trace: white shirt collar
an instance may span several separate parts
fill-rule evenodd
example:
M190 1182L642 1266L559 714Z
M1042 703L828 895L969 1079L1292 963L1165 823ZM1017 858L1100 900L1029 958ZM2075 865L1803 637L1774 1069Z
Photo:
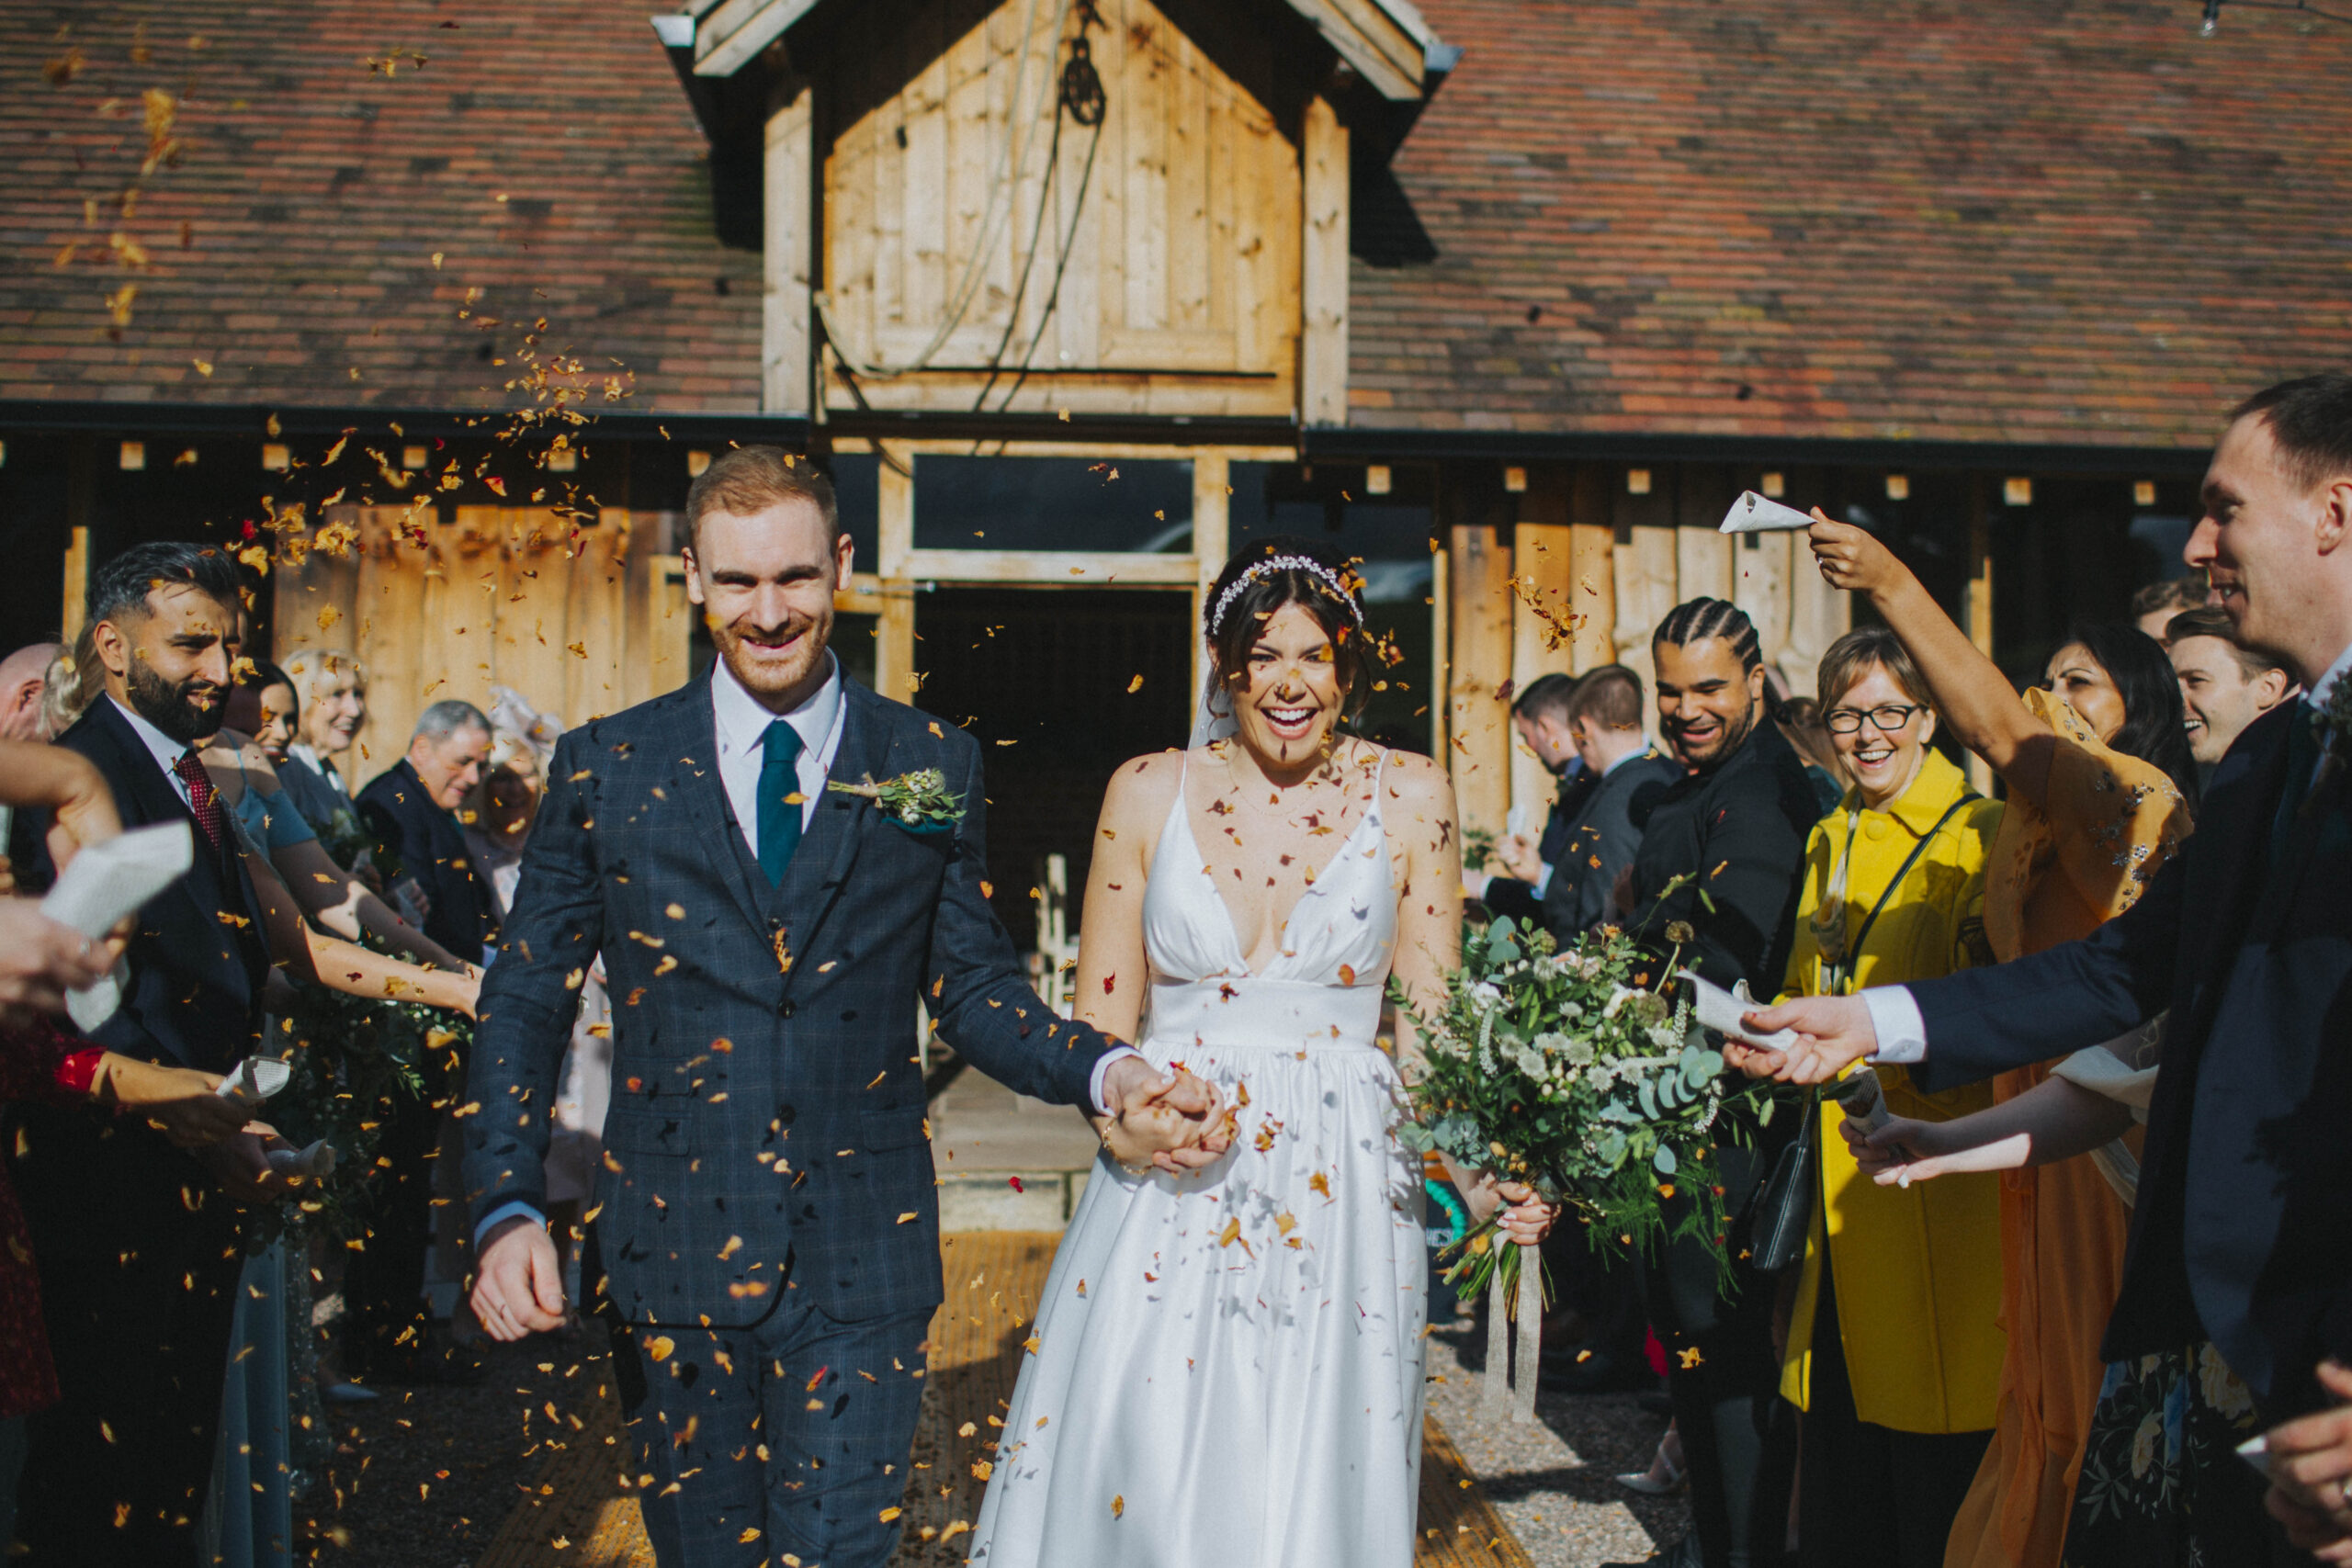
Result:
M724 748L738 752L761 750L767 728L779 717L793 727L802 739L805 755L820 756L833 731L842 705L842 680L840 664L828 649L828 676L814 693L787 713L778 715L766 708L739 682L722 659L715 660L712 674L713 700L718 738Z
M1609 764L1602 773L1603 778L1616 772L1628 763L1653 754L1657 750L1656 743L1645 733L1642 746L1629 750Z
M332 761L306 742L298 740L289 743L288 749L289 756L303 762L322 776L333 777L337 774Z
M177 780L175 765L191 748L173 739L132 709L109 694L107 698L132 728L167 777Z
M2305 700L2315 711L2324 711L2336 682L2352 671L2352 647L2347 647L2311 686Z

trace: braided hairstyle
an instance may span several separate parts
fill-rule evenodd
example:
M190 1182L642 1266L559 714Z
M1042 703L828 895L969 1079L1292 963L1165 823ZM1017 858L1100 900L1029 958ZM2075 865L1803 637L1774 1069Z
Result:
M1752 671L1762 662L1758 634L1747 614L1727 601L1703 596L1678 604L1659 625L1653 636L1653 649L1661 645L1682 646L1713 637L1727 641L1740 660L1743 672Z

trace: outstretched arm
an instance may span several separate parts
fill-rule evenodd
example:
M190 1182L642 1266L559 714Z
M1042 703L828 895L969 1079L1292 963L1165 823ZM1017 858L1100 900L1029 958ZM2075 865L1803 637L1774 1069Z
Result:
M2099 1148L2129 1130L2133 1121L2129 1106L2063 1078L2053 1077L2021 1095L1981 1111L1939 1122L1895 1117L1867 1135L1854 1119L1840 1122L1840 1129L1862 1170L1882 1185L1904 1186L1946 1174L2017 1168L2052 1164Z
M2040 807L2044 806L2055 737L2026 707L2002 672L1944 613L1917 578L1882 543L1862 529L1831 521L1816 508L1809 538L1824 578L1834 587L1863 593L1901 641L1928 682L1938 716L1960 742L1992 766L2012 791Z
M273 958L294 976L367 999L408 998L446 1010L472 1013L480 982L463 972L423 969L316 931L301 918L296 900L266 860L250 852L243 857L260 902Z

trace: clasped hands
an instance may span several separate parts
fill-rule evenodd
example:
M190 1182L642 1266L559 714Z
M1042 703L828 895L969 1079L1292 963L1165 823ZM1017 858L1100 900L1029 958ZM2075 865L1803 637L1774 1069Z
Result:
M1166 1074L1137 1055L1114 1061L1104 1072L1103 1097L1111 1113L1090 1118L1114 1160L1134 1174L1155 1169L1179 1175L1211 1165L1230 1148L1237 1116L1215 1087L1180 1066Z

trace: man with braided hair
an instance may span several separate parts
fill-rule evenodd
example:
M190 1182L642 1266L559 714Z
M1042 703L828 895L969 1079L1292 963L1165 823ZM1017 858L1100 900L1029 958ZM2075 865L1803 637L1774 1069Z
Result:
M1661 955L1679 945L1681 963L1726 988L1745 978L1758 996L1776 996L1787 963L1806 840L1818 811L1801 761L1770 718L1758 633L1746 614L1724 600L1699 598L1675 607L1653 635L1658 733L1685 772L1652 807L1632 866L1629 931ZM1646 1280L1650 1320L1669 1350L1669 1388L1690 1470L1695 1528L1668 1560L1678 1568L1742 1568L1776 1559L1786 1525L1793 1444L1766 1438L1777 1404L1778 1359L1772 1347L1773 1281L1750 1262L1747 1209L1802 1118L1787 1115L1720 1139L1719 1156L1724 1204L1735 1222L1723 1246L1734 1260L1728 1283L1721 1283L1714 1248L1690 1237L1669 1244ZM1687 1196L1664 1200L1669 1212L1690 1201Z

